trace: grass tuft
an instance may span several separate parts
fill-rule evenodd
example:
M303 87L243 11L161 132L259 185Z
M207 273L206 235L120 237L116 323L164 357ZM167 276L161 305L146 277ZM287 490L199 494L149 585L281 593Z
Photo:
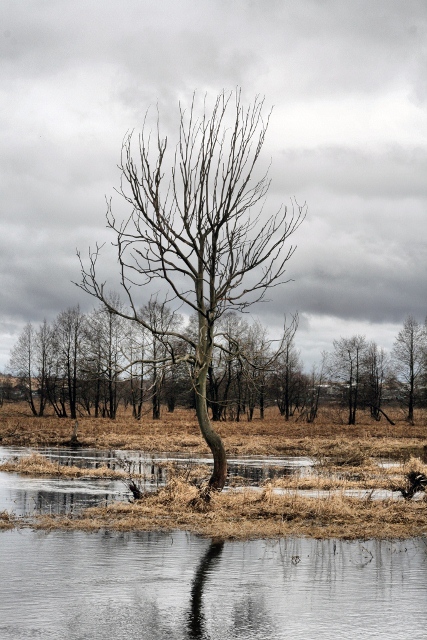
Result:
M426 501L379 500L350 498L338 493L325 498L307 497L294 493L276 494L272 484L267 484L260 493L249 489L213 494L210 502L199 500L199 488L179 477L173 479L164 487L131 504L117 503L101 508L91 508L73 517L55 516L39 516L35 523L35 528L54 529L81 529L89 531L107 528L117 530L186 530L201 535L226 539L275 538L285 536L308 536L319 538L363 539L368 538L403 538L427 535Z

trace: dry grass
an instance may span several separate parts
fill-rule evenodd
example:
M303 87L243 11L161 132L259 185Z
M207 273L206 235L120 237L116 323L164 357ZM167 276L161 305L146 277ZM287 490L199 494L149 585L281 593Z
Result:
M14 515L6 511L1 511L0 514L0 530L12 529L14 528L19 524L17 520Z
M417 412L415 426L408 425L399 411L392 415L397 425L392 426L384 420L377 422L370 419L369 412L359 413L359 425L349 426L342 423L338 410L324 409L315 424L308 424L302 421L285 421L274 407L267 411L266 420L216 423L215 427L222 437L229 455L306 455L314 457L346 456L348 463L351 458L388 457L405 460L412 455L421 456L427 440L427 412ZM130 449L147 451L187 452L191 454L204 454L209 451L202 439L194 412L178 408L172 415L164 410L161 420L155 421L146 416L139 422L131 418L130 411L121 413L115 421L100 418L84 417L79 418L78 438L82 445L101 449ZM6 404L0 411L0 443L4 445L39 446L60 446L69 442L74 424L72 420L53 417L36 418L30 415L27 405Z
M103 478L115 478L122 479L127 476L124 470L112 470L105 466L93 469L83 469L76 466L69 466L63 465L49 461L46 457L38 454L33 454L20 458L14 458L5 462L0 465L0 471L20 473L24 475L54 477L70 477L75 478L80 477Z
M176 478L155 494L147 494L143 499L132 504L117 503L105 508L91 508L76 517L40 516L34 526L43 529L79 529L89 531L104 529L126 531L133 530L184 530L206 536L228 539L275 538L285 536L308 536L318 538L343 538L347 539L374 538L405 538L427 534L426 501L378 500L349 498L339 494L324 499L304 497L293 493L277 495L272 485L267 485L261 493L247 489L215 495L208 504L199 498L199 492L195 486Z
M427 475L427 465L417 458L412 457L405 463L390 467L382 467L371 458L355 466L323 461L308 472L303 470L289 475L279 476L270 482L273 487L292 490L343 490L352 489L356 490L389 489L405 486L405 476L411 471ZM131 477L136 480L142 476L135 471L135 465L130 464L129 471L123 469L113 470L105 466L93 469L83 469L76 466L68 466L52 462L42 455L35 453L21 458L16 457L0 465L0 471L18 473L25 475L64 478L79 478L83 477L117 479L124 480ZM180 477L189 482L196 483L209 478L210 472L209 466L189 462L182 464L171 462L159 463L167 474L167 477ZM231 477L229 483L231 488L240 488L251 482L249 478Z

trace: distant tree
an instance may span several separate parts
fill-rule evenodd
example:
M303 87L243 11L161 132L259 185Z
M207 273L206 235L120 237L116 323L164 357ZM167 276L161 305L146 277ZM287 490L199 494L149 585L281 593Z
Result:
M140 420L143 412L143 405L149 395L147 388L146 381L147 372L146 367L145 360L149 337L147 330L142 325L130 322L126 322L125 335L124 351L126 359L132 364L126 369L128 377L128 387L130 391L130 400L132 407L132 414L135 419Z
M85 378L84 393L84 400L86 408L89 414L94 410L94 417L98 418L102 411L102 402L105 373L104 358L104 317L99 307L87 315L86 320L84 342L84 362L82 368L82 374Z
M10 354L9 369L14 375L20 379L22 390L34 416L43 416L48 399L47 389L51 360L51 329L45 320L36 331L30 322L24 328Z
M426 327L422 325L412 316L408 316L404 322L404 324L395 341L392 352L392 358L398 379L404 384L402 399L407 408L407 419L412 425L414 422L414 407L419 399L420 385L425 369L425 364L427 355L427 334Z
M357 335L350 338L344 338L334 341L334 350L330 363L330 374L341 382L348 409L348 425L356 425L356 414L360 399L359 396L362 379L363 365L365 355L367 347L366 340L364 336Z
M131 133L124 142L121 165L122 177L121 193L132 209L130 216L122 222L116 220L110 206L107 213L107 225L115 233L122 287L127 296L128 310L118 307L106 296L97 272L98 248L90 254L87 268L82 261L82 288L101 301L109 312L140 323L163 343L176 338L187 342L188 352L183 356L177 355L172 344L165 356L159 357L158 366L185 360L189 363L195 395L196 411L201 432L213 455L214 467L208 488L222 490L226 480L227 467L225 450L221 439L212 426L207 407L207 380L216 340L216 327L221 315L230 310L242 311L255 302L263 299L267 290L284 281L285 266L295 250L287 244L304 217L304 208L297 205L290 216L286 208L273 216L262 209L269 185L268 175L254 176L270 119L262 116L263 101L257 98L247 109L241 104L240 91L227 96L224 92L218 96L211 112L205 106L198 119L194 100L188 112L180 108L179 133L171 159L172 169L166 171L168 138L161 138L158 122L154 153L150 145L150 135L145 128L139 136L135 160ZM186 312L196 314L198 325L195 339L189 338L184 331L154 327L149 319L139 317L135 300L135 286L148 284L157 278L170 288L171 296L183 305Z
M243 365L239 357L239 350L243 348L243 344L247 345L247 339L250 328L248 323L240 316L233 312L227 312L218 320L216 334L216 343L222 346L214 348L212 358L208 372L208 379L207 400L214 421L223 420L231 417L239 421L241 413L245 410L245 396L242 383Z
M2 407L5 401L11 401L15 399L17 394L13 380L10 374L0 374L0 407Z
M82 354L83 338L85 334L85 316L81 312L79 306L60 312L53 326L53 337L57 358L58 358L67 395L71 418L76 420L77 416L78 394L81 382Z
M169 337L165 339L165 334L170 336L171 332L178 333L182 330L183 319L179 314L173 313L167 305L158 301L157 298L153 298L139 311L143 328L147 325L153 328L153 332L147 332L150 338L146 347L146 352L142 361L149 364L151 375L150 392L152 408L152 419L160 419L162 395L166 372L178 365L173 360L179 360L183 352L182 341L177 338Z
M191 397L192 391L187 368L184 362L180 362L175 365L171 365L164 370L163 395L166 406L169 413L173 413L177 405L188 407L192 405Z
M86 376L92 380L94 391L95 418L99 416L115 419L121 395L121 376L127 362L124 356L122 345L124 345L126 340L125 322L121 316L111 311L108 307L100 306L87 316L86 339L88 343L85 352L85 362L83 366ZM121 309L121 303L117 296L107 295L110 305L115 305L117 309Z
M363 365L364 372L363 383L363 394L365 403L369 406L372 417L376 420L380 420L382 411L383 389L389 370L389 359L383 349L378 347L375 342L370 342L367 346L365 351Z
M320 366L313 365L309 378L307 386L306 417L308 423L313 423L317 417L324 379L327 366L327 353L323 352Z
M276 372L274 376L274 387L276 399L276 403L282 416L287 420L292 416L296 408L302 405L306 387L306 382L303 372L303 367L300 354L295 345L295 336L298 326L298 315L296 314L293 319L291 326L286 332L284 337L282 349L276 364Z
M262 326L259 321L255 321L249 327L245 338L239 348L239 358L242 362L243 380L246 390L245 396L246 412L248 421L252 421L255 408L259 405L260 415L260 419L264 419L264 414L266 399L268 377L272 373L277 356L277 352L272 354L272 341L268 338L266 328Z

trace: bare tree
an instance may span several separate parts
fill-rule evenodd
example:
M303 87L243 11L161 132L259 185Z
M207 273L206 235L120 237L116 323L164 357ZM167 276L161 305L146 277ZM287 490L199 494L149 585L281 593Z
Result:
M231 417L239 421L245 400L242 381L243 380L244 364L240 354L247 351L250 327L246 320L234 312L228 312L219 319L216 326L216 345L208 372L208 404L214 421L225 420Z
M108 298L96 271L100 247L89 253L89 262L86 266L81 259L82 276L81 287L102 302L109 311L140 323L165 342L170 338L185 340L189 348L185 355L177 355L171 343L166 356L159 359L159 365L184 359L188 362L195 394L196 410L201 432L213 455L214 467L208 488L221 490L225 483L227 468L225 450L221 439L212 427L207 408L207 377L215 343L215 328L220 317L228 310L243 311L255 302L262 300L269 289L284 282L285 267L295 249L288 241L304 218L306 208L293 201L291 212L285 208L270 216L262 209L269 186L268 174L255 175L270 118L262 119L263 100L257 98L245 108L239 91L228 95L220 93L210 112L205 102L200 118L196 116L195 96L188 112L180 106L179 133L169 172L167 166L168 140L162 137L158 120L154 146L146 122L138 138L135 160L132 133L124 139L120 168L122 176L120 193L133 209L129 217L121 222L115 219L109 202L106 225L115 233L122 288L127 295L128 311L115 307ZM168 301L179 301L186 311L197 315L198 329L195 340L179 330L156 328L138 314L134 287L149 284L158 278L169 287Z
M321 366L313 365L309 379L309 383L307 387L307 398L306 419L308 423L313 423L317 417L318 411L322 388L324 382L325 372L327 365L328 354L326 352L322 352Z
M414 409L417 399L418 389L424 370L427 355L427 334L426 327L422 325L410 315L405 321L402 329L398 334L393 347L392 356L398 379L404 383L404 401L408 410L407 419L412 425L414 421Z
M383 412L381 408L383 396L383 389L389 367L389 362L385 351L374 342L370 342L367 346L365 353L364 364L364 399L370 408L371 415L375 420L379 421Z
M54 339L56 350L66 383L68 400L70 411L70 416L73 420L77 418L77 413L78 391L81 363L81 345L83 338L85 317L81 312L79 306L73 308L69 308L59 314L53 327Z
M348 421L349 425L356 425L356 414L359 402L359 396L363 367L364 358L367 346L366 341L364 336L356 335L350 338L344 338L334 341L334 352L332 355L332 374L339 378L344 385L346 400L349 412Z
M245 388L245 399L247 420L252 421L255 408L258 404L260 412L260 418L264 420L264 415L267 387L267 381L268 375L272 372L277 354L272 352L272 341L268 339L266 328L262 326L260 322L256 321L252 325L248 326L246 337L239 346L238 353L239 360L242 364L242 375Z
M182 323L182 317L178 314L172 312L164 303L160 303L156 298L152 298L141 310L140 312L143 323L153 328L151 344L148 349L151 363L151 379L150 390L152 409L152 415L153 419L159 419L160 417L162 392L163 390L166 372L166 368L165 363L170 359L169 355L172 350L177 358L180 351L178 340L170 337L166 339L163 337L171 331L178 332Z
M296 408L301 404L306 385L306 381L303 375L303 367L300 354L295 345L295 336L298 326L299 319L297 314L294 315L290 329L285 333L282 352L278 358L274 381L276 400L281 416L284 416L287 421L293 415Z
M142 325L128 321L126 329L125 356L131 362L128 372L129 380L130 399L132 406L132 413L134 418L140 420L142 416L143 405L148 396L145 381L146 371L144 362L146 354L148 339L148 333Z
M50 349L51 343L51 330L45 319L36 332L30 322L25 326L11 352L9 366L12 373L19 378L27 401L34 416L42 417L48 400L47 390L51 357Z
M121 381L120 377L126 362L124 354L126 339L126 335L122 313L123 307L117 295L107 294L108 305L101 305L87 316L86 328L87 332L86 338L88 345L85 355L85 363L83 368L88 379L92 380L95 412L95 418L101 413L102 417L108 417L114 421L120 399Z

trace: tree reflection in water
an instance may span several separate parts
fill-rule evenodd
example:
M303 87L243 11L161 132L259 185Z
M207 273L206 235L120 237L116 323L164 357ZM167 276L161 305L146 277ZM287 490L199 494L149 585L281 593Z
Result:
M191 593L191 609L188 616L188 637L193 639L208 640L209 638L205 630L205 618L202 605L203 593L206 581L209 575L219 560L224 546L224 540L212 540L209 547L201 559L196 571L192 584Z

